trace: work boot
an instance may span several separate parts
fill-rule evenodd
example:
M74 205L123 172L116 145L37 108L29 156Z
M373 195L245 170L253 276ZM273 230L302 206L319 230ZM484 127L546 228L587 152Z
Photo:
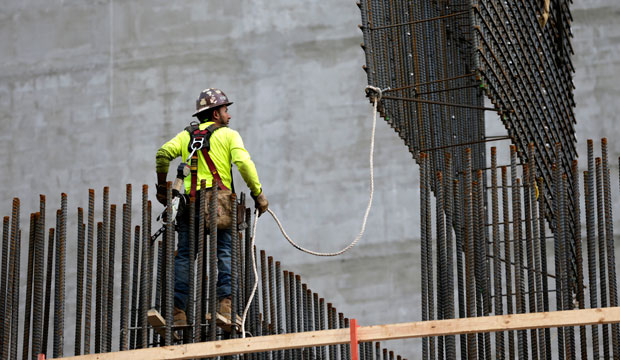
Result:
M230 323L231 319L232 305L230 296L225 298L222 298L219 303L219 307L218 313L225 317Z
M186 326L187 324L186 312L176 307L174 307L173 312L174 325L177 326Z

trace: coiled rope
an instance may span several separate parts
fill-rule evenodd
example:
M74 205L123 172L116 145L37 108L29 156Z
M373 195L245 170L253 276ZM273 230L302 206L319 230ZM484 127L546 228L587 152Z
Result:
M367 221L372 204L374 192L374 151L377 111L378 104L382 96L382 90L373 86L367 86L365 90L368 95L373 100L373 117L371 137L369 161L370 175L370 186L369 199L359 234L356 237L351 243L344 248L336 252L326 253L309 250L299 245L292 240L285 231L280 221L273 210L267 208L267 211L273 218L277 224L282 234L292 246L301 251L312 255L328 257L340 255L354 247L364 234L366 227ZM258 283L258 276L254 251L252 250L252 264L254 275L254 283L252 291L243 313L241 325L241 333L243 338L245 338L245 322L250 305L254 298ZM255 210L252 228L251 249L254 248L255 235L258 217L258 210Z

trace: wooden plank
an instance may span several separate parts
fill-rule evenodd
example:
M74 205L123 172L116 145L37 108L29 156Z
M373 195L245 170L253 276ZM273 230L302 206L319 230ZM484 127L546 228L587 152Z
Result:
M460 319L441 320L358 327L358 341L363 342L445 335L451 335L486 332L600 324L620 323L620 307L604 308L496 316ZM350 329L337 329L299 333L264 336L252 338L227 340L117 352L79 356L66 358L76 360L100 360L179 359L200 358L307 347L343 344L350 342Z
M166 329L165 327L166 323L164 318L161 315L156 309L151 309L147 311L147 316L148 322L153 328L160 336L165 337L166 333ZM176 341L180 340L180 336L173 330L172 335L173 339Z

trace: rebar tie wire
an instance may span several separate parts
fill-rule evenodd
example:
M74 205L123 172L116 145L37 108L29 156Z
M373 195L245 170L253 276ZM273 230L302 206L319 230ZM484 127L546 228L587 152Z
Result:
M372 204L374 192L374 150L377 114L377 106L382 97L382 89L372 86L368 86L364 89L373 102L373 119L371 135L370 152L369 157L370 179L370 184L369 201L363 219L360 232L352 242L344 248L336 252L326 253L318 252L307 249L294 242L285 231L280 221L273 210L267 208L267 211L276 222L282 234L291 245L297 249L310 255L328 257L337 256L342 254L349 250L357 244L365 232L367 221ZM244 339L246 335L245 328L245 322L250 305L252 302L256 292L258 275L256 268L256 261L254 252L252 252L252 266L254 274L254 284L248 301L243 312L241 323L241 335ZM251 248L254 247L256 229L258 218L258 210L256 209L254 213L254 218L251 235Z

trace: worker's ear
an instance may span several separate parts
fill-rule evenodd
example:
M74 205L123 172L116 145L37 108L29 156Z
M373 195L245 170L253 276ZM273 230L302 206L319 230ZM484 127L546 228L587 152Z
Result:
M211 121L215 121L219 120L220 116L219 109L215 109L212 113L212 117Z

